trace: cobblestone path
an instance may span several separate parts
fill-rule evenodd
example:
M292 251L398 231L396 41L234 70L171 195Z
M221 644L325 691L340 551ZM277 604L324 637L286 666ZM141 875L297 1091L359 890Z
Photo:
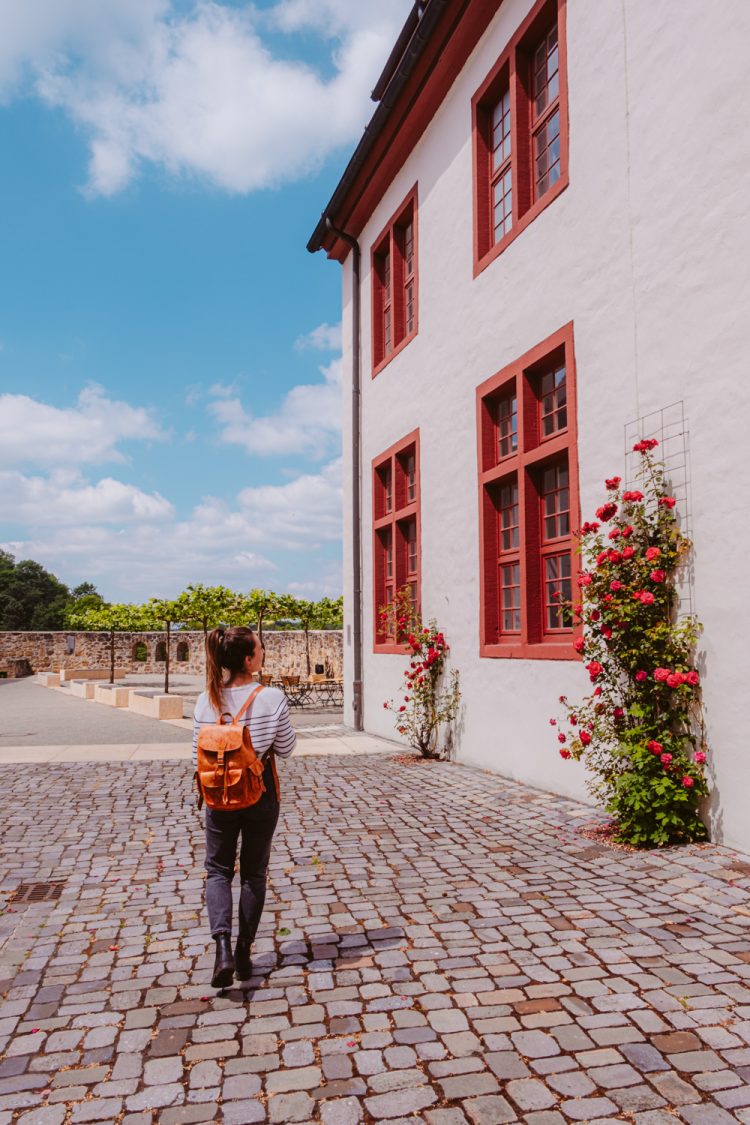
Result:
M750 867L726 849L707 847L643 855L616 852L586 840L576 830L592 813L581 807L458 765L413 763L383 755L299 758L284 769L284 812L273 859L273 883L251 989L216 996L207 984L213 955L202 912L202 835L188 795L189 764L182 762L6 766L0 770L4 828L0 848L0 977L0 1124L47 1125L74 1123L287 1122L495 1125L505 1122L632 1121L645 1125L750 1121ZM64 880L57 902L6 905L19 882Z

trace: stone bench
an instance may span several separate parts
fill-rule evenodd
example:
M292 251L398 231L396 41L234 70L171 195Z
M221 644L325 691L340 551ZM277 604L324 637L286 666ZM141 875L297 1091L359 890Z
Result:
M60 672L42 672L37 674L36 678L36 682L44 686L52 688L60 686Z
M96 686L95 683L87 680L76 679L68 681L71 695L88 700L93 700Z
M108 685L94 684L94 701L113 707L122 708L128 707L129 703L130 697L134 689L122 686L106 684Z
M129 709L149 717L161 720L183 718L183 701L181 696L166 694L158 691L140 690L132 690L129 702Z
M109 669L93 668L70 668L63 666L60 672L61 682L73 680L105 680L109 681L111 673ZM116 669L114 674L115 680L124 678L126 674L125 670Z

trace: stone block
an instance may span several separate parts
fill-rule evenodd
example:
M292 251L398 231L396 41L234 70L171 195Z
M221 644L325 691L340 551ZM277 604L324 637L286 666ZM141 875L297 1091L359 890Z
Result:
M129 709L152 718L163 720L183 718L183 701L180 696L148 691L135 690L131 692L128 704Z
M93 700L95 691L95 683L87 680L76 679L69 681L71 695L80 698L88 700Z
M57 672L42 672L37 674L36 678L36 682L46 687L60 687L60 674Z
M115 686L108 685L96 685L94 696L95 701L112 707L123 708L128 706L130 697L133 690L134 689L115 685Z

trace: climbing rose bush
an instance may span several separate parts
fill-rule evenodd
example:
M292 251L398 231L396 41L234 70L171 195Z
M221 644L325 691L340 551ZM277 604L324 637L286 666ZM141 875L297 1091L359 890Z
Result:
M605 481L607 496L593 521L584 523L580 531L582 571L579 581L582 602L572 608L583 631L573 644L583 659L593 691L578 705L560 697L565 713L563 720L550 719L557 732L559 754L566 759L584 760L591 774L590 790L614 818L617 840L641 848L704 839L708 833L698 813L700 800L708 793L705 771L707 752L703 731L700 676L694 665L700 626L696 618L677 615L676 571L690 553L691 545L676 523L674 498L667 491L664 466L652 453L659 442L646 438L633 447L641 455L637 489L622 491L619 476Z
M450 650L443 633L433 618L425 625L411 603L409 587L397 592L394 603L380 610L381 626L385 634L404 644L409 654L409 665L403 674L404 682L401 695L392 700L384 702L384 708L393 712L397 731L425 758L438 759L446 757L449 747L439 739L441 727L448 725L455 719L461 699L458 670L452 670L445 683L445 665Z

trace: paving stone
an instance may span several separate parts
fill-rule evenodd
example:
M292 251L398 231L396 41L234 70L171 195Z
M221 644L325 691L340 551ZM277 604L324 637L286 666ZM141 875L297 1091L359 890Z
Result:
M401 1117L407 1114L418 1112L433 1104L438 1100L436 1092L430 1089L422 1087L398 1090L367 1098L364 1103L368 1111L375 1119L385 1119Z
M200 1105L188 1105L163 1109L159 1116L159 1125L192 1125L192 1123L212 1122L216 1119L218 1111L218 1103L213 1102ZM252 1118L246 1116L245 1121L251 1122Z
M320 1113L321 1125L358 1125L362 1120L362 1107L358 1099L350 1097L322 1103Z
M52 1106L41 1107L28 1111L17 1118L19 1125L63 1125L67 1111L66 1106L62 1105Z
M228 1125L252 1125L252 1123L266 1121L266 1109L261 1101L255 1100L231 1102L223 1106L221 1120ZM271 1120L276 1122L291 1121L305 1121L304 1113L308 1110L307 1105L302 1105L303 1116L276 1117L272 1115ZM278 1104L283 1099L279 1098L271 1101L270 1106L279 1111L284 1111L285 1107ZM292 1113L296 1112L291 1105L288 1112Z
M504 1125L509 1122L516 1122L517 1114L504 1097L498 1095L470 1098L462 1103L462 1107L472 1125Z
M556 1104L557 1098L546 1085L536 1079L521 1079L508 1082L505 1088L505 1093L523 1110L541 1110L550 1108Z
M147 1086L158 1085L167 1085L181 1080L183 1069L183 1059L179 1056L165 1057L147 1060L145 1064L143 1078L144 1082Z
M122 1109L122 1099L95 1099L73 1106L71 1119L72 1123L105 1121L117 1117Z
M307 1121L313 1117L314 1102L306 1092L296 1092L295 1093L281 1094L268 1100L268 1107L270 1122L279 1123ZM237 1118L231 1125L243 1125L243 1121L252 1119ZM247 1103L237 1102L235 1106L242 1106Z
M605 1097L587 1098L567 1100L561 1103L560 1109L566 1117L572 1120L591 1122L596 1119L618 1114L618 1108L611 1100Z

